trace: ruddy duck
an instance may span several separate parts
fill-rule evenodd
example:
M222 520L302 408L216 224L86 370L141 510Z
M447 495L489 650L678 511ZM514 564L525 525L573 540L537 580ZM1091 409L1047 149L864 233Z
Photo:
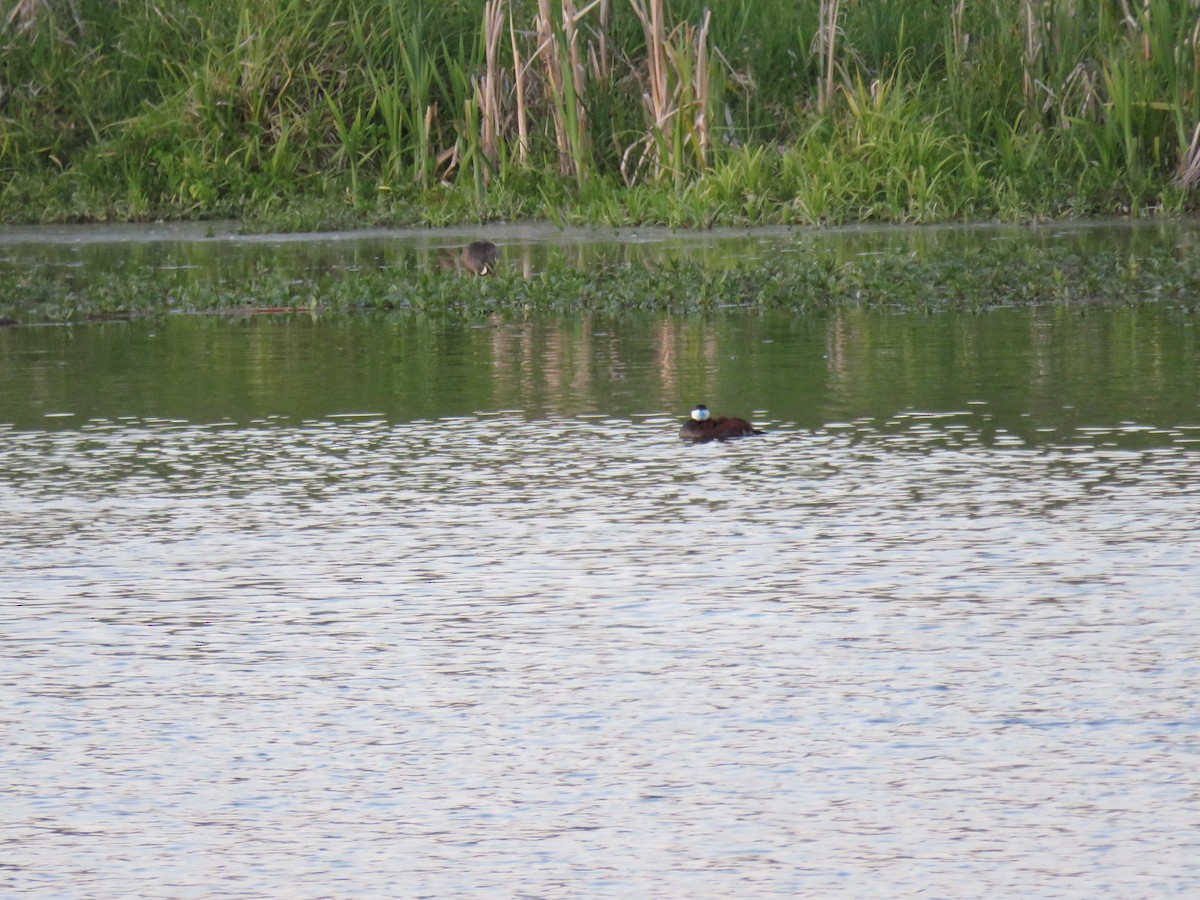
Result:
M467 245L463 250L461 259L463 267L476 275L485 276L494 274L498 250L495 244L488 241L476 241Z
M683 424L679 433L681 439L696 442L705 442L713 440L725 440L730 438L764 434L744 419L733 417L713 417L705 405L699 404L691 411L690 419Z

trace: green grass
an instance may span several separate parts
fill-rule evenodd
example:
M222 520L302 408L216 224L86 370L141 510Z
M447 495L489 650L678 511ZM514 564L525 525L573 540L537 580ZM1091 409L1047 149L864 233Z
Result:
M504 3L494 41L499 121L488 121L481 85L487 61L482 0L334 0L311 5L283 0L211 0L201 13L183 0L78 0L41 5L32 29L0 25L0 222L244 218L252 229L349 227L358 224L435 224L520 218L705 227L718 224L962 221L1185 213L1200 208L1196 192L1171 183L1200 117L1200 9L1193 0L1146 0L1126 19L1120 4L1035 0L932 4L909 0L843 3L834 60L836 91L826 112L815 109L821 71L816 4L777 0L666 3L667 118L653 123L644 105L652 40L627 2L592 8L579 24L573 56L559 0L550 1L552 45L536 56L535 0ZM528 148L518 153L513 34L523 58ZM556 91L548 79L547 61L577 72ZM713 10L703 54L697 39L706 7Z

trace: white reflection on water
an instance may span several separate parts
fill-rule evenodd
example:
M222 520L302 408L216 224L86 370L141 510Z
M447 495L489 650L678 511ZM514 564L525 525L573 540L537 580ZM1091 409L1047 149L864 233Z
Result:
M1121 450L1119 428L1036 449L987 441L952 417L911 415L882 428L866 421L724 445L680 446L669 419L524 421L503 415L395 427L369 418L243 429L164 422L94 422L76 431L0 434L0 542L4 546L0 774L5 784L3 889L69 896L654 896L931 895L1141 896L1190 892L1200 880L1198 580L1200 508L1194 429L1166 432L1155 446Z

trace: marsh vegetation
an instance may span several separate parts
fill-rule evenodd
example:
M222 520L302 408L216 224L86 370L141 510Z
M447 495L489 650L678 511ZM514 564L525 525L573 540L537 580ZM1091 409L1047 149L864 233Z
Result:
M947 221L1183 212L1195 209L1200 178L1200 4L1193 0L996 0L988 4L763 0L706 4L700 0L446 0L330 0L323 2L213 0L199 8L182 0L8 0L0 9L0 213L6 221L95 221L236 217L273 229L543 218L553 221L679 225Z
M730 311L816 313L837 309L980 311L1003 306L1159 305L1191 312L1200 307L1200 253L1196 253L1197 232L1189 223L1090 225L1044 228L830 229L801 235L787 230L674 235L647 227L618 234L599 229L497 228L495 273L486 278L475 277L461 260L468 243L440 230L418 234L387 231L289 240L245 238L229 232L202 238L203 226L187 226L195 235L185 239L138 239L125 229L108 229L108 239L82 245L66 234L59 243L0 245L0 318L29 323L206 312L239 315L294 312L324 317L382 313L419 314L466 321L545 314L636 313L707 315Z

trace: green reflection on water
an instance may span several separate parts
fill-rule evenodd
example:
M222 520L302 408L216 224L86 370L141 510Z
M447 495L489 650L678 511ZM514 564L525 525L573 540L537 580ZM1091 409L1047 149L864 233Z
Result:
M296 421L367 412L400 423L508 409L527 417L605 415L620 421L646 414L681 419L696 401L782 430L869 418L882 427L909 411L959 414L986 439L1003 432L1031 444L1070 438L1076 429L1135 423L1159 428L1200 423L1195 303L1160 304L1150 295L1127 307L1064 303L930 315L847 304L818 310L722 309L686 316L655 312L475 315L365 313L333 318L299 315L225 318L164 314L138 321L0 328L0 423L24 429L75 428L91 419L162 418L201 422ZM0 276L27 293L68 296L96 276L136 281L150 272L183 282L243 284L263 273L308 285L318 276L348 283L352 274L370 271L380 284L399 272L427 273L431 283L477 284L443 271L447 256L478 234L470 230L243 238L218 225L211 237L201 229L171 226L127 229L36 229L0 231ZM805 259L820 253L833 260L938 258L952 264L965 251L992 242L1019 247L1051 246L1140 264L1154 256L1193 260L1199 231L1193 222L1038 227L957 228L677 233L652 229L611 232L508 225L488 232L500 244L511 287L548 264L572 266L599 283L605 271L699 263L708 271L773 255Z
M811 428L864 418L886 421L907 411L963 413L986 436L1000 430L1033 444L1068 437L1075 428L1131 422L1165 428L1200 424L1200 374L1195 313L1144 307L1090 309L1000 309L981 314L944 313L932 316L850 309L805 315L731 312L707 317L638 316L501 319L480 323L415 315L359 317L324 322L299 316L226 319L180 316L159 320L0 330L0 422L23 429L74 428L92 419L165 418L197 422L319 419L342 414L373 413L399 423L509 409L530 418L600 414L624 421L648 413L682 418L694 402L784 428Z

